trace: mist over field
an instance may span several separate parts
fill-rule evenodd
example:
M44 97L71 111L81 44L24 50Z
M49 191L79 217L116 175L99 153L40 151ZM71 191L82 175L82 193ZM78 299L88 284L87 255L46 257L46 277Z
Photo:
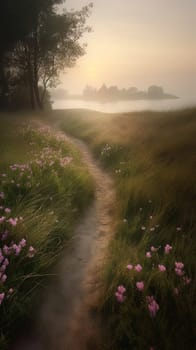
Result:
M169 92L182 98L193 100L195 98L196 86L196 49L195 45L196 29L196 4L194 0L185 1L181 0L165 1L159 0L122 1L113 1L95 0L92 15L89 22L93 29L87 40L88 45L87 54L78 61L76 67L61 76L62 86L72 94L81 94L86 84L99 88L104 82L107 85L117 85L121 88L128 88L131 86L135 86L143 90L154 84L163 86L164 90ZM74 8L86 4L86 0L67 0L66 4L68 8Z
M196 106L195 99L191 99L187 98L188 99L170 100L156 101L152 100L140 101L126 101L106 102L104 103L91 101L87 101L79 99L78 100L68 99L53 99L54 102L52 106L54 110L57 109L82 109L93 110L102 112L107 113L117 113L121 112L122 113L126 112L151 110L154 111L165 111L176 110L184 108L190 108Z
M0 0L0 269L0 350L193 350L195 346L195 315L196 267L195 261L196 199L195 165L196 154L196 0L95 0L91 3L86 0Z

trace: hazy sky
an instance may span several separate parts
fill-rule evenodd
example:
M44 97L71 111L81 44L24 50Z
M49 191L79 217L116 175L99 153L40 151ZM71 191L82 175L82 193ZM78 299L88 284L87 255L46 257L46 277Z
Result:
M141 89L145 88L154 83L163 86L166 90L180 95L185 94L196 94L196 0L93 0L94 6L89 22L94 31L84 38L88 45L86 55L78 60L76 67L68 70L66 74L61 77L63 87L71 92L81 92L86 84L92 85L98 87L104 82L108 85L118 85L122 87L136 86ZM87 4L89 0L67 0L65 4L68 9L72 8L78 9Z

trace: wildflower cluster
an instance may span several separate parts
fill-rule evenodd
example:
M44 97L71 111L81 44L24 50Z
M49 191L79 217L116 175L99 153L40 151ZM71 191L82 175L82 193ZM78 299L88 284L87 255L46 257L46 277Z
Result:
M13 340L16 324L30 315L36 302L39 302L37 297L51 267L55 262L57 257L63 248L65 242L69 240L73 231L73 225L79 211L88 205L94 192L94 184L87 170L83 165L80 157L74 147L67 142L64 135L58 134L49 127L37 128L38 122L33 126L34 121L30 120L32 126L28 127L26 122L21 126L20 121L14 136L8 130L7 151L7 159L3 156L0 163L0 302L1 318L0 325L1 331L0 348L5 349L4 343L8 343ZM15 159L9 163L9 159ZM3 139L0 139L1 146Z
M187 285L191 283L191 278L186 275L184 268L184 263L176 261L171 265L171 261L175 260L174 255L170 261L166 257L172 252L173 248L168 242L163 248L151 246L149 250L145 254L146 259L142 265L138 263L135 265L130 263L125 267L131 272L130 279L130 283L132 284L132 288L137 292L143 293L143 300L146 304L146 306L150 316L154 318L159 310L160 306L155 298L155 295L151 294L152 290L156 295L160 295L159 284L155 282L157 278L162 277L157 273L165 274L167 280L174 281L176 285L173 285L173 294L178 295L180 291L180 285ZM126 292L125 286L119 285L115 294L115 296L118 302L123 303L127 297L127 300L129 300L129 294L127 291L127 296L125 297L124 293ZM175 279L175 275L176 275L182 278L181 281ZM166 262L165 263L161 262L161 259ZM156 291L155 286L158 286ZM150 279L151 283L148 283Z
M109 157L111 153L112 150L112 146L108 144L105 144L102 149L101 152L101 156L104 156Z
M55 147L51 144L54 138L51 129L46 127L47 128L33 129L27 130L26 132L30 137L33 140L37 138L41 140L41 146L36 152L35 142L30 141L29 144L32 148L30 151L30 156L31 160L24 164L11 164L7 170L7 171L0 174L0 184L2 185L2 189L6 192L15 192L24 194L24 192L28 192L31 188L35 187L40 188L40 182L41 181L37 182L37 177L42 178L41 174L48 172L58 175L58 171L62 170L72 162L73 158L69 155L65 155L62 147L61 147L61 137L56 138L55 141L57 143ZM17 225L13 218L10 218L10 224ZM0 192L0 198L3 198L3 192ZM10 208L5 208L5 214L9 209ZM3 216L0 219L0 221L5 220ZM47 133L47 139L45 136Z
M149 312L151 317L155 317L158 310L159 310L159 306L154 297L155 296L147 296L146 299L148 307Z
M31 166L34 165L38 167L42 170L46 169L47 168L51 168L55 166L63 168L70 164L72 161L72 157L68 156L63 156L63 152L61 148L57 149L54 149L54 148L50 146L46 146L45 148L44 146L40 152L35 154L32 150L32 154L34 158L35 159L30 162Z
M0 208L2 213L3 211L5 216L0 216L0 306L4 300L9 298L16 290L15 286L10 288L10 283L12 280L12 276L16 262L16 259L21 257L24 259L33 258L36 252L35 248L31 246L27 248L27 242L25 238L22 238L17 244L13 237L13 229L18 225L20 230L23 221L23 217L10 217L12 210L6 207L6 196L4 192L1 192L0 201L1 199Z
M63 147L60 147L61 138L60 136L53 140L53 136L50 127L34 129L33 128L26 130L22 133L30 138L29 145L31 149L30 152L30 161L23 163L15 163L8 166L0 175L0 305L13 294L17 295L17 284L12 285L12 281L17 271L15 270L16 262L19 269L21 264L25 265L27 261L35 256L36 250L32 245L28 245L25 237L18 239L15 237L21 236L19 232L25 232L25 227L23 217L19 215L15 215L17 202L20 197L26 193L40 186L44 172L57 174L57 172L62 170L72 162L72 157L64 153ZM37 147L38 142L42 144ZM54 141L53 145L51 141ZM39 182L36 180L39 178Z
M123 303L126 298L127 297L123 294L126 292L126 288L122 285L121 285L117 287L117 291L115 293L116 299L117 297L118 302Z

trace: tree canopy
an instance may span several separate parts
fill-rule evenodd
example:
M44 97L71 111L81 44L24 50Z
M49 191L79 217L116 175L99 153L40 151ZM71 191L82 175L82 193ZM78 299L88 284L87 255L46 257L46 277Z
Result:
M67 67L71 67L81 55L85 54L85 45L81 44L80 39L84 33L90 31L90 28L86 25L86 21L90 13L92 7L91 3L80 10L67 11L65 8L62 12L58 11L58 5L65 2L62 0L9 0L0 2L0 104L0 108L17 105L16 101L19 90L28 91L23 101L24 107L38 108L43 109L47 93L47 88L56 86L58 82L59 73Z

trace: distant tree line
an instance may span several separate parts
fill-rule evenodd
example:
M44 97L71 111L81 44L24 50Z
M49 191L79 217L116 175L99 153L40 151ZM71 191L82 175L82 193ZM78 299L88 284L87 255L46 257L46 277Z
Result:
M86 87L83 92L83 96L85 99L98 100L128 100L133 99L131 100L142 99L159 99L172 98L176 98L176 96L169 94L165 93L162 87L160 86L153 85L149 87L147 91L141 91L134 87L120 89L116 86L112 86L108 87L104 84L98 89L97 89L91 86L86 86Z
M90 31L90 28L85 24L90 12L92 4L84 7L79 11L68 11L65 9L61 12L58 5L62 4L65 0L0 0L0 110L5 109L30 108L35 109L43 109L49 100L48 88L55 87L58 83L59 73L67 67L73 66L78 58L85 53L85 45L80 44L80 39L84 33Z

